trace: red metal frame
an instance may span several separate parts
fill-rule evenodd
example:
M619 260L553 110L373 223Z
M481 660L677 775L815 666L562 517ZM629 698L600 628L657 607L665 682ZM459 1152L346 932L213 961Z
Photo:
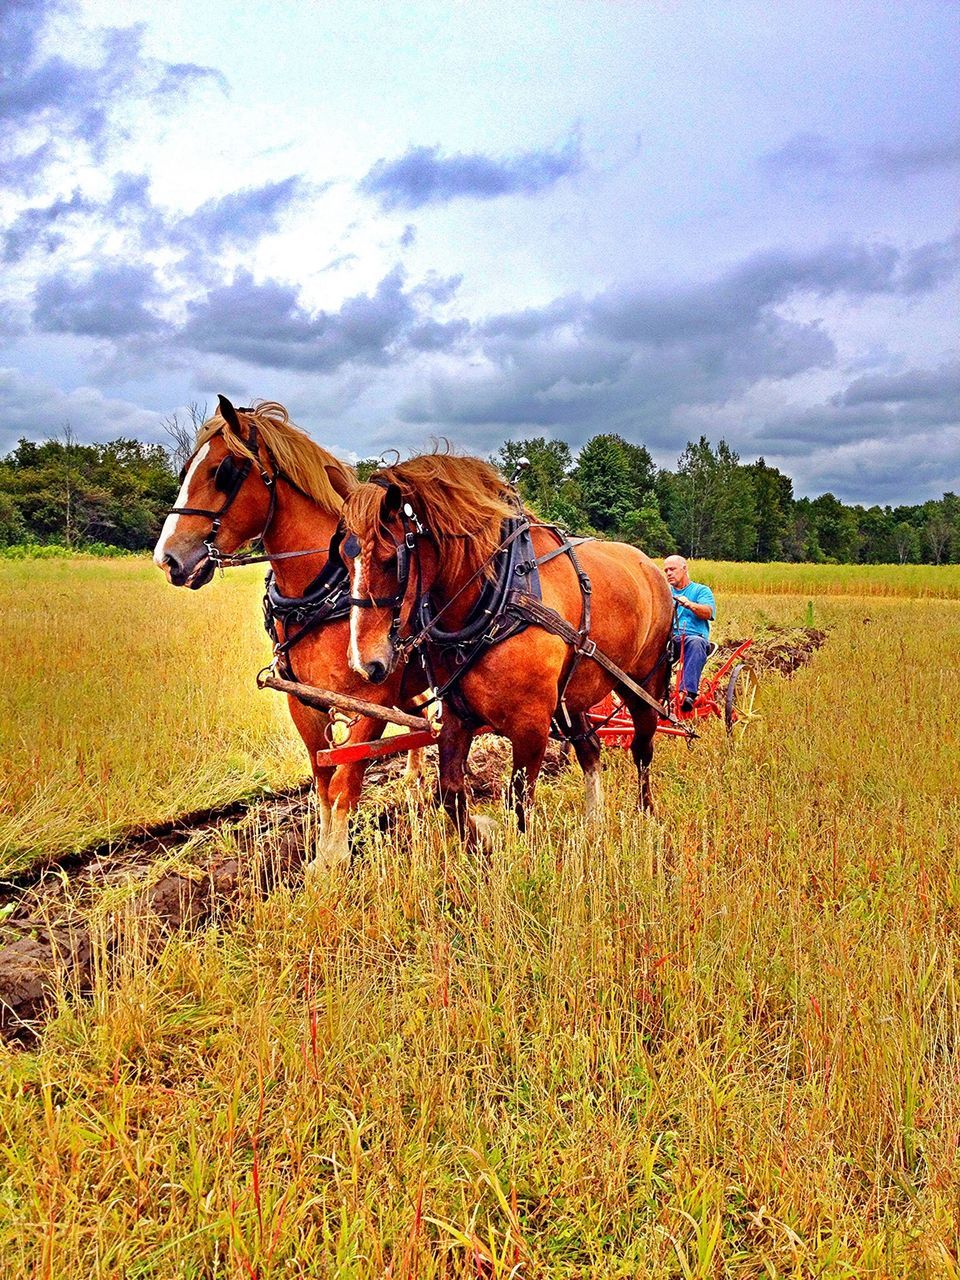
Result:
M721 666L702 682L697 697L690 711L682 711L679 688L683 665L683 643L676 671L676 679L669 695L668 706L678 725L662 718L658 721L657 732L666 736L686 736L684 725L713 716L723 719L725 715L725 697L720 691L720 682L753 643L749 638L727 657ZM403 733L371 742L348 743L317 752L317 763L322 767L333 767L365 759L375 759L431 745L437 741L437 736L428 730ZM624 748L631 746L634 733L633 721L627 708L615 694L611 693L591 709L588 716L601 740L608 745Z
M720 691L720 682L753 643L748 639L729 655L718 669L701 682L700 688L691 710L682 711L680 687L683 666L683 641L676 669L676 678L669 695L668 706L675 719L681 723L676 725L662 718L658 721L657 732L665 736L686 736L685 726L694 721L715 716L723 720L725 713L725 697ZM625 748L631 746L634 731L632 718L627 708L615 693L611 693L588 713L601 740L609 745Z
M374 759L394 754L401 751L408 751L432 745L437 741L436 735L427 729L395 735L370 742L347 743L343 745L324 750L320 750L315 754L319 767L333 767L365 759Z

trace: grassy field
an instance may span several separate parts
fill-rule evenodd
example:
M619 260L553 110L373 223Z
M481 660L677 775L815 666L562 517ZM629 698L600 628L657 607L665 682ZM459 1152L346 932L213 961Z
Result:
M0 834L0 874L38 862L51 854L110 838L137 823L150 823L273 787L288 786L309 775L308 761L280 696L256 690L254 676L271 654L259 611L264 575L256 569L238 571L199 592L176 591L147 559L57 561L0 563Z
M0 1050L0 1271L4 1276L243 1277L957 1277L960 1233L960 765L956 713L960 617L955 570L837 570L839 590L800 567L714 566L702 572L720 591L720 635L804 620L809 598L830 641L790 682L771 677L761 688L762 719L733 751L718 731L695 746L660 742L654 766L659 818L638 817L628 757L608 752L605 822L585 830L576 770L540 787L538 823L527 839L509 829L487 867L463 855L440 820L397 789L397 825L361 824L351 875L258 899L251 885L242 914L157 948L114 890L95 919L126 919L120 951L103 951L92 1003L64 1002L33 1053ZM9 810L9 847L42 850L93 831L195 805L201 776L210 800L301 776L299 749L276 706L249 687L260 656L254 575L242 575L185 598L141 564L39 569L49 599L36 604L18 565L2 584L15 595L39 692L30 693L4 621L5 730L13 792L33 796L29 828ZM36 707L61 749L39 748ZM214 851L211 841L190 851L197 867ZM107 813L87 803L86 782L98 791ZM259 856L270 857L270 829L258 837Z

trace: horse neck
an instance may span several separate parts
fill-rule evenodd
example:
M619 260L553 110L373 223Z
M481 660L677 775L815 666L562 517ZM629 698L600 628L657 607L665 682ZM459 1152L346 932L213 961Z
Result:
M443 618L443 630L454 630L466 622L484 587L486 580L480 575L474 576L475 569L463 569L454 577L445 572L444 565L447 559L441 542L432 585L428 588L436 608L446 606Z
M318 554L273 561L271 565L278 590L287 597L301 596L326 563L328 549L337 528L340 513L327 512L317 502L291 487L281 479L277 481L277 495L274 515L263 539L265 552L269 556L291 551L317 550Z

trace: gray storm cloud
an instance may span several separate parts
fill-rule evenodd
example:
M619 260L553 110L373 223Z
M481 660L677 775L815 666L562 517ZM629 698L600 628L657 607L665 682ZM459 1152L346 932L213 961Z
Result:
M579 139L571 139L557 150L530 151L513 157L495 158L479 154L442 155L439 146L414 146L397 159L378 161L357 185L360 193L376 198L385 210L401 209L410 210L433 204L443 204L459 198L487 200L512 194L531 196L550 188L563 178L579 172L583 164Z

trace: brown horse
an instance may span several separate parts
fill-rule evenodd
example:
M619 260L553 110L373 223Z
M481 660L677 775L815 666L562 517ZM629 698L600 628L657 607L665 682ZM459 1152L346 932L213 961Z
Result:
M341 514L347 533L342 545L355 599L366 596L381 607L352 608L350 620L350 663L372 683L393 679L399 660L421 643L437 687L454 676L455 687L445 703L440 741L440 782L444 807L468 843L488 836L469 813L464 780L466 759L476 728L485 724L511 741L513 752L512 800L522 829L555 715L561 714L585 776L587 815L595 815L600 804L599 742L588 730L583 715L618 683L588 652L578 659L571 642L535 624L484 647L468 658L453 645L436 643L423 623L425 600L448 634L469 626L496 551L504 541L505 521L522 513L497 470L480 459L433 453L385 469L349 496ZM575 630L583 627L585 599L591 598L590 640L635 682L659 699L666 692L667 666L663 659L674 607L664 573L639 550L621 543L589 541L578 544L573 555L558 550L564 540L553 528L533 523L530 529L533 556L539 560L543 603ZM624 684L617 689L632 714L635 730L632 751L638 769L640 806L652 810L649 772L658 712ZM464 664L462 678L456 679L457 662Z
M183 471L177 503L166 518L153 558L173 585L198 589L211 580L220 556L229 556L254 538L261 537L274 574L275 588L284 599L301 599L328 564L328 549L336 533L343 500L358 486L354 472L290 422L286 409L276 402L262 402L253 408L238 410L221 395L219 412L200 426L193 453ZM289 697L289 711L310 756L319 805L320 830L314 867L344 862L349 858L348 819L358 801L366 760L331 768L317 765L316 752L326 746L328 715ZM404 701L403 672L398 671L371 700L367 684L347 664L348 622L344 615L311 630L288 651L292 672L300 681L388 705ZM379 738L385 723L363 716L350 727L351 742ZM292 640L303 624L276 622L279 641ZM419 756L407 766L415 774Z

